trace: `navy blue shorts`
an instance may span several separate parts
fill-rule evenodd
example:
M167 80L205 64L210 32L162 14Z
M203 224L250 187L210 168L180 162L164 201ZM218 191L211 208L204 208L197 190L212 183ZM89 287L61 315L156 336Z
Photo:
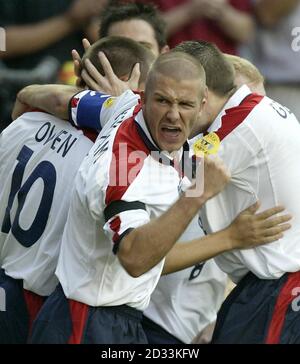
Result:
M27 342L32 323L44 301L44 297L39 296L29 291L23 289L23 281L14 279L6 275L3 269L0 269L0 285L1 293L0 322L0 344L23 344Z
M30 342L37 344L137 344L146 344L147 340L141 324L142 312L125 305L109 307L92 307L82 303L72 300L68 300L65 296L61 286L59 284L55 290L46 301L34 322Z
M163 328L145 316L143 316L142 325L146 335L149 344L183 344L183 342L178 339L171 334Z
M268 344L277 344L300 343L300 272L287 273L277 280L266 280L260 279L251 273L248 273L237 285L224 302L219 312L212 342L213 343Z

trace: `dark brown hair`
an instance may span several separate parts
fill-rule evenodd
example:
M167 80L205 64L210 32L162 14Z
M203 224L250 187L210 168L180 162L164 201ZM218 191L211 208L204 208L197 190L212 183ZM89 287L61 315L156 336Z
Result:
M153 4L145 4L137 2L125 3L121 1L111 1L101 14L101 21L99 33L99 38L108 36L110 26L114 23L121 21L135 19L143 20L149 24L153 29L155 34L155 38L158 44L159 49L161 49L167 44L166 35L166 25L163 19L160 17L156 8Z
M133 68L136 63L140 63L140 72L141 70L140 82L145 82L149 69L155 58L152 52L134 40L128 38L116 36L112 36L103 38L94 43L85 53L83 57L83 63L84 65L84 60L88 58L102 75L104 72L102 66L99 60L98 54L100 51L104 52L110 63L115 74L119 77L130 76Z
M206 75L206 83L209 89L213 92L220 96L224 96L235 90L234 77L234 71L233 67L231 63L227 61L224 55L218 48L215 44L209 42L203 41L187 41L180 44L173 49L175 50L184 52L189 54L195 57L200 63L203 67L205 71Z

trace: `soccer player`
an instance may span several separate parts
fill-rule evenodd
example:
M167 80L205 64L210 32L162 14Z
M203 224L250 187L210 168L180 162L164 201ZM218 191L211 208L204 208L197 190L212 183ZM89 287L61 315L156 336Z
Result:
M200 330L196 337L194 337L192 343L197 344L210 343L214 329L216 315L224 299L224 285L219 284L225 281L225 277L228 276L224 273L218 273L221 271L213 260L208 260L201 271L201 280L197 288L198 292L203 286L202 294L201 305L200 309L202 309L199 317L206 319L208 323L206 327L204 325L200 326ZM226 59L234 66L234 83L238 88L245 84L247 85L252 92L264 95L266 94L264 86L264 77L252 63L244 58L233 55L225 54ZM192 300L186 301L190 303L191 307L188 307L188 303L182 303L182 300L178 300L178 304L184 306L184 310L177 309L177 318L180 317L179 312L182 312L182 322L185 322L185 326L188 321L184 319L187 311L194 312L196 306ZM214 274L210 281L207 282L205 273L204 268L208 269L208 263L216 265L213 271ZM232 281L228 280L225 291L225 298L235 286ZM207 307L213 308L214 306L215 309L208 310ZM202 306L202 302L205 302L205 307ZM207 287L215 287L209 290ZM184 332L181 328L181 333ZM176 332L179 332L178 328ZM161 290L162 292L166 290Z
M58 282L54 274L56 267L60 243L67 216L74 178L81 162L93 144L81 131L51 115L40 112L30 112L25 114L11 124L0 136L0 177L2 181L0 191L0 231L0 287L5 290L6 302L6 311L0 312L0 343L25 343L32 322L45 298L52 293ZM116 73L121 78L128 76L136 63L140 63L140 81L144 81L154 57L152 53L139 44L127 38L114 37L97 41L84 56L93 61L99 50L105 51ZM111 105L102 116L103 119L112 115L115 107ZM87 133L94 141L97 136Z
M6 305L6 311L0 311L0 343L26 343L29 330L33 319L40 308L44 300L54 289L58 282L54 275L61 238L67 215L69 204L71 187L77 170L82 160L93 144L82 132L51 115L40 112L30 112L25 114L15 121L0 134L0 177L1 181L0 194L0 262L1 266L0 275L0 287L5 291Z
M221 269L228 273L237 286L231 293L220 310L214 335L213 342L218 343L299 343L299 314L295 306L300 280L299 238L300 226L300 202L298 196L300 173L298 168L300 149L298 140L300 136L300 127L296 118L288 109L267 97L251 93L248 87L244 85L237 90L233 85L233 71L220 52L214 45L204 42L187 42L177 48L195 56L205 68L209 92L208 101L198 128L198 132L210 133L219 138L221 144L218 154L228 166L232 175L231 181L225 190L206 204L201 213L201 219L208 232L219 230L230 223L241 210L257 199L261 201L263 209L278 203L284 204L293 217L293 226L289 232L275 243L245 251L238 250L220 255L216 260ZM200 136L191 141L196 143Z
M178 186L188 183L175 168L173 159L183 153L182 147L202 107L205 90L205 75L201 66L190 56L174 53L158 59L151 70L145 90L145 102L143 109L136 107L120 114L113 122L106 134L101 135L82 164L77 176L68 218L62 241L60 256L56 273L61 284L45 303L35 322L32 338L32 342L51 343L78 342L101 343L142 343L147 341L140 324L142 311L147 305L162 270L165 256L204 201L219 191L228 182L228 177L222 166L207 163L206 178L214 176L214 183L209 183L202 196L193 198L188 204L185 194L178 200ZM164 97L169 99L170 106L165 109ZM182 71L180 77L176 71L179 65ZM103 108L110 108L110 102L105 102ZM59 317L65 318L63 323Z
M224 299L225 288L228 280L227 275L219 269L214 260L212 259L205 262L201 262L191 267L175 273L162 276L159 281L157 286L153 293L148 307L144 313L143 326L147 335L149 342L154 344L163 343L190 343L198 333L198 342L209 341L213 332L212 325L216 318L217 313ZM237 56L230 55L226 55L226 59L230 61L234 67L235 75L235 84L239 87L246 83L253 92L255 92L265 95L263 81L263 77L255 66L245 59ZM199 228L197 218L190 225L183 235L179 240L183 241L189 241L196 237L200 237L202 232ZM203 341L201 339L201 330L203 333Z
M153 335L153 324L149 324L149 320L144 320L143 324L150 342L158 342L163 343L170 342L190 342L199 330L215 319L217 309L220 305L223 298L225 282L224 274L219 271L213 261L206 262L203 270L203 265L198 263L207 258L203 249L203 245L199 244L198 239L194 244L190 245L190 256L186 252L188 245L182 246L184 250L179 253L185 255L185 262L179 266L174 265L174 261L178 260L174 254L169 254L173 257L167 260L173 260L173 268L169 271L165 269L165 273L171 272L175 270L181 270L188 267L192 267L182 272L169 276L163 277L159 283L157 289L158 293L154 292L150 306L145 312L148 318L152 319L161 326ZM96 119L96 124L100 130L99 120L101 120L101 106L93 102L94 96L90 96L88 92L83 92L83 98L80 94L75 96L75 107L71 109L74 122L89 122L93 119ZM182 291L189 292L190 296L193 289L193 300L200 303L193 305L192 309L188 309L181 298L177 303L174 299L170 304L170 297L178 297ZM189 239L198 238L202 236L195 221L194 221L183 238ZM160 296L159 305L157 306L153 297ZM215 309L211 305L209 313L207 310L208 302L213 302ZM242 218L253 216L247 210L248 216L245 214ZM247 241L248 236L241 237L239 239ZM204 293L209 300L207 302L203 300ZM182 304L185 308L185 310L179 308ZM189 320L183 319L188 314ZM206 244L206 240L202 240L202 244ZM164 295L159 295L159 292L164 292ZM174 320L174 311L176 318L176 324ZM240 231L246 231L249 229L241 229ZM242 223L238 219L236 223ZM170 283L176 281L176 285ZM157 313L154 310L158 306ZM112 78L111 73L108 78ZM213 288L208 290L208 286ZM164 299L166 304L162 304ZM178 315L180 311L183 315ZM86 114L82 113L85 109ZM249 230L253 230L250 226ZM166 284L169 289L166 289Z
M213 323L216 319L216 315L224 299L224 294L227 281L227 275L221 271L213 260L207 260L204 265L199 263L189 268L172 274L164 275L161 277L152 295L148 308L144 311L144 315L142 324L150 343L189 343L197 334L197 342L207 342L211 339ZM265 96L264 82L264 78L255 66L250 62L240 57L231 55L226 55L227 60L231 62L234 67L235 75L235 84L239 87L244 84L248 85L252 92L256 92ZM194 221L183 235L180 240L187 241L202 236L197 221ZM97 74L94 79L89 77L87 80L94 89L99 89L99 85L96 85Z

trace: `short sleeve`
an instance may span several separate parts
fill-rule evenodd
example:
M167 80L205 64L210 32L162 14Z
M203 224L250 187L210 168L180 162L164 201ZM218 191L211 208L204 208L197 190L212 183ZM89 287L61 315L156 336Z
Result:
M119 201L115 201L106 207L104 214L106 222L104 226L104 230L105 234L109 237L113 245L112 246L113 251L116 255L119 245L121 241L129 232L138 227L148 223L150 220L150 216L148 212L144 203L137 201L128 202L121 200Z

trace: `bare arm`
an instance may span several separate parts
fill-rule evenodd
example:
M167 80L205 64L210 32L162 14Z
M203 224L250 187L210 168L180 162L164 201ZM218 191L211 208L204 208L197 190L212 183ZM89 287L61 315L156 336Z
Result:
M233 8L226 0L190 0L190 1L180 6L174 8L163 14L163 16L167 24L167 31L170 36L184 26L197 19L206 18L217 22L227 36L238 42L245 42L249 40L253 37L255 26L254 20L251 15Z
M130 275L137 277L146 272L161 261L179 238L201 206L210 198L224 188L229 180L229 175L224 166L219 160L215 159L205 158L204 167L204 193L199 197L189 197L183 196L167 211L160 217L132 231L122 239L118 253L118 257L122 265Z
M30 108L38 108L64 120L69 120L69 102L76 93L82 90L82 87L78 87L63 85L30 85L21 90L18 94L12 114L13 121ZM118 96L128 89L137 89L140 75L139 64L135 64L129 79L125 81L120 80L114 73L109 62L104 53L100 52L100 58L105 72L105 76L101 75L88 59L86 62L86 67L92 75L91 77L86 71L82 73L85 81L91 89L96 90L114 96ZM81 63L81 58L76 50L72 50L72 54L74 62L74 68L76 75L80 75L82 66ZM83 45L86 50L90 45L88 41L84 38ZM78 85L82 85L83 79L78 78Z
M216 233L197 239L187 243L177 243L170 251L166 257L163 274L169 274L190 267L206 260L210 259L219 254L232 249L247 249L259 245L272 242L282 237L284 231L290 228L292 225L285 223L291 219L290 215L279 216L271 219L274 215L285 210L279 206L267 210L261 213L254 215L260 204L255 204L242 212L238 216L229 227Z
M76 87L72 86L60 85L34 85L28 86L23 89L18 93L17 97L17 101L22 104L29 105L33 108L38 108L65 120L69 120L68 109L69 102L74 94L81 90ZM21 115L16 113L15 108L13 112L13 119Z
M6 28L7 46L6 52L1 52L1 57L6 58L19 56L36 52L47 47L71 33L74 29L74 25L64 14L35 24L15 26L9 26Z
M175 32L179 30L193 20L194 20L193 7L192 1L185 3L174 8L164 13L162 13L162 16L166 23L167 27L167 35L171 35L175 33Z
M149 270L161 261L179 238L201 206L202 205L183 196L165 213L159 218L151 221L147 224L134 230L130 233L122 240L118 254L119 259L124 267L131 276L138 277Z
M163 17L166 22L167 26L167 31L168 35L171 35L185 26L198 19L205 18L215 20L219 17L221 8L227 0L191 0L183 4L176 6L168 11L162 14Z
M30 108L38 108L64 120L69 120L69 102L74 95L83 88L64 85L30 85L21 90L18 94L12 114L13 121ZM109 62L104 53L101 52L100 57L105 73L105 77L101 75L88 59L86 62L86 67L92 75L91 77L84 69L83 77L85 81L91 89L96 90L114 96L118 96L128 89L137 89L140 73L139 64L135 65L128 81L121 81L114 73ZM76 75L80 75L81 69L81 58L77 51L73 50L72 54L74 62L74 67ZM89 42L85 39L82 44L86 50L90 45ZM82 84L82 79L79 78L78 85Z
M222 231L212 234L206 236L198 239L193 240L187 243L177 243L170 251L167 255L162 274L168 274L176 272L187 268L214 257L219 254L223 253L232 249L232 243L230 239L229 235L226 230L222 230Z
M267 27L271 27L277 24L283 17L287 15L299 4L299 0L259 0L261 1L256 1L254 7L256 15L262 25Z
M235 41L240 43L244 43L251 40L253 38L255 29L255 24L254 17L251 15L234 8L230 4L226 3L224 5L219 18L217 20L218 24L221 28L225 34Z
M1 57L6 58L29 54L41 50L58 41L76 30L81 28L96 15L98 15L103 6L104 0L75 0L64 14L59 15L34 24L24 25L9 26L6 28L7 44L7 48L6 52L1 52Z

